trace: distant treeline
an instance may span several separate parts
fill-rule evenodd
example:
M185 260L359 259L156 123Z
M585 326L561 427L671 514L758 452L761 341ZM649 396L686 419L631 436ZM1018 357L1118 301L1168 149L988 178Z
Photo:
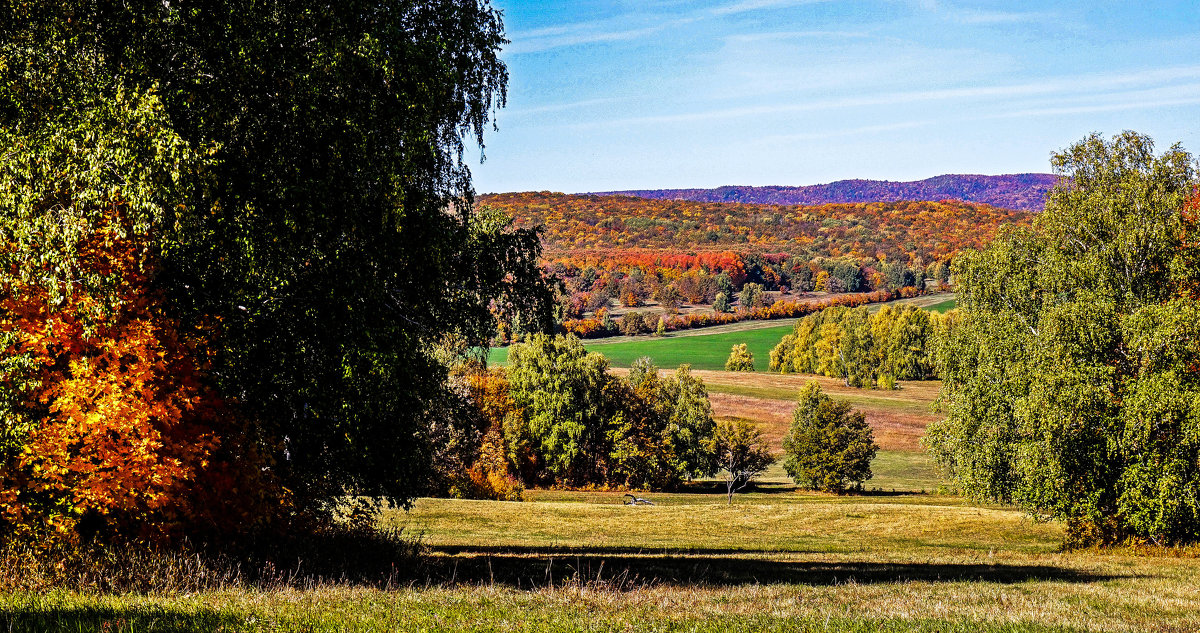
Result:
M749 320L763 320L800 317L836 306L859 306L917 296L920 291L910 286L895 291L881 290L864 293L839 294L820 299L800 300L778 300L770 305L724 312L718 311L677 315L656 315L634 311L615 319L606 313L601 316L563 321L562 329L581 338L598 338L621 335L629 336L648 333L660 333L734 323Z
M855 179L810 186L725 186L709 189L669 189L602 192L595 195L625 195L662 200L793 205L804 204L879 202L909 200L925 201L958 200L990 204L998 207L1036 211L1043 210L1046 194L1058 179L1053 174L1028 173L993 176L948 174L917 181L901 182Z
M660 253L640 252L561 256L545 266L545 274L561 281L561 330L585 338L672 331L748 320L798 317L829 306L853 306L918 295L928 287L945 288L950 277L946 262L912 262L826 258L810 260L784 253L737 253L726 251L711 253ZM609 315L614 304L635 309L656 302L662 314L633 312L619 318ZM679 314L686 305L711 306L712 312ZM819 301L798 295L815 291L836 295ZM502 326L500 343L509 341L513 333Z

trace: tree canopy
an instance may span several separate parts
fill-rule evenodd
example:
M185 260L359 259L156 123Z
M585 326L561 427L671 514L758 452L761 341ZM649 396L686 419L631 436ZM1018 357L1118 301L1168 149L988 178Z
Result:
M445 401L447 354L488 345L500 316L519 332L549 329L553 296L538 267L539 241L537 231L511 228L501 214L475 212L468 168L462 159L465 142L481 142L493 110L504 103L507 72L497 53L505 41L499 14L484 1L429 0L388 3L355 0L321 5L208 0L194 4L67 2L9 2L0 7L0 222L4 290L11 295L22 285L42 288L48 311L64 310L76 294L91 293L99 306L123 302L111 269L89 269L79 255L104 226L146 255L136 263L159 298L162 313L184 332L206 332L202 378L251 423L250 438L269 454L272 470L297 501L320 509L349 494L381 495L403 502L418 492L429 462L428 423ZM17 344L2 361L12 377L3 389L4 455L12 458L27 427L40 424L21 403L31 393L19 370L31 357ZM104 317L99 313L72 315L91 328Z
M840 493L851 487L861 487L863 482L872 477L870 465L878 450L871 427L866 423L864 413L853 410L848 402L833 400L821 391L817 382L811 382L800 391L789 429L783 440L785 471L799 484L810 489Z
M624 380L608 373L608 362L601 354L587 352L575 336L532 335L510 348L507 374L511 396L519 412L505 434L516 466L532 484L619 485L635 488L668 489L696 476L711 474L715 470L710 442L716 428L704 382L692 375L689 366L681 365L672 377L659 378L658 369L646 356L636 360Z
M1040 515L1067 519L1072 543L1107 542L1130 538L1166 543L1200 540L1200 318L1200 245L1197 241L1196 172L1192 157L1178 146L1156 155L1151 139L1128 131L1109 140L1093 134L1053 157L1061 182L1049 195L1045 211L1030 229L1005 230L989 248L963 256L954 264L961 313L945 335L938 355L947 420L929 428L928 445L963 490L976 497L1017 503Z

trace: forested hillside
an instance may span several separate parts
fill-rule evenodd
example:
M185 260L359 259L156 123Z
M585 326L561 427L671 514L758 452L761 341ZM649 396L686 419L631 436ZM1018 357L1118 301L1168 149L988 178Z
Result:
M668 189L601 192L596 195L629 195L648 199L685 200L704 202L731 202L786 205L838 203L959 200L984 203L1002 207L1030 211L1039 211L1043 208L1046 194L1056 181L1053 174L1029 173L993 176L977 175L942 175L919 181L901 182L855 179L808 186L724 186L712 189Z
M778 251L809 257L849 257L874 259L882 255L890 260L947 260L965 248L978 248L987 243L1001 224L1028 224L1032 213L961 201L926 202L884 202L798 206L643 199L626 196L575 195L544 192L529 192L481 196L479 205L502 209L522 226L544 225L547 254L602 250L611 255L612 249Z

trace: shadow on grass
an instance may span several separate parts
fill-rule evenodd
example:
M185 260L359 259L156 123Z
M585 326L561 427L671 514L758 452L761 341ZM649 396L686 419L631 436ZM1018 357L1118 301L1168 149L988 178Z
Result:
M865 488L861 490L849 490L840 495L831 495L840 498L867 497L894 497L928 495L925 491L912 489L902 490L891 488L886 490L878 488ZM760 482L734 494L739 498L747 494L771 495L789 493L808 492L791 483ZM718 496L724 498L727 494L726 484L719 481L698 481L685 484L672 492L684 494L702 494ZM643 493L648 497L653 498L654 493Z
M863 561L837 562L781 560L768 558L777 552L725 549L672 550L668 553L651 549L607 548L482 547L442 547L431 550L436 554L425 561L425 574L433 583L500 584L521 588L530 588L565 582L599 582L632 587L650 584L710 586L780 583L817 585L902 583L911 581L932 582L984 582L1010 584L1031 581L1051 581L1085 583L1132 577L1128 575L1109 575L1047 565L924 563L887 563Z
M684 484L674 491L674 493L691 494L702 494L718 496L724 498L727 494L727 488L725 483L720 481L695 481ZM793 484L758 482L735 493L737 497L747 494L769 494L792 493L799 489ZM652 498L655 493L643 493Z
M103 607L95 606L69 607L61 605L34 605L24 606L2 605L0 609L0 630L13 633L38 632L65 632L96 631L100 632L153 631L177 633L206 632L226 630L240 630L246 626L245 618L210 610L178 610L156 606Z

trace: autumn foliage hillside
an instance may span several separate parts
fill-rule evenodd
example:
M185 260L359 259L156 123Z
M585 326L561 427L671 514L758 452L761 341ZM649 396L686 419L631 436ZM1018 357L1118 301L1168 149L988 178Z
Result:
M483 195L479 204L502 209L524 226L545 225L546 254L619 249L647 249L661 251L689 251L784 252L811 257L885 258L894 261L946 261L962 250L986 245L1001 224L1028 224L1033 214L1029 212L952 200L937 202L882 202L799 206L658 200L621 196L576 195L542 192Z

